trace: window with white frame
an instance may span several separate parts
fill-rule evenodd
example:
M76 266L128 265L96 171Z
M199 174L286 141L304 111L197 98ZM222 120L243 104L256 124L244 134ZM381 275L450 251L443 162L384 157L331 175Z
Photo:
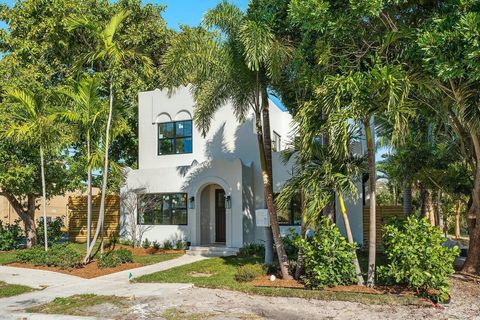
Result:
M281 137L277 132L273 131L272 142L272 151L277 152L281 151Z

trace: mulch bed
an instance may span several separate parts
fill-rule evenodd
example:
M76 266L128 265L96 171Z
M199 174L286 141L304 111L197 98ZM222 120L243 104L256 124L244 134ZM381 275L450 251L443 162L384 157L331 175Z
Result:
M35 265L31 264L21 263L14 263L8 264L8 266L32 269L44 270L62 273L89 279L113 273L130 269L138 268L144 266L139 263L125 263L113 268L98 268L97 261L95 260L90 263L80 268L70 269L62 269L58 267L40 266Z
M338 292L350 292L354 293L377 294L388 294L403 295L416 296L418 293L414 290L401 286L375 286L374 288L370 288L365 286L352 285L346 286L340 285L335 287L329 288L328 287L324 289L325 291ZM278 278L272 282L269 275L259 277L248 283L257 287L277 287L284 288L305 289L304 284L294 279L289 280L285 280Z

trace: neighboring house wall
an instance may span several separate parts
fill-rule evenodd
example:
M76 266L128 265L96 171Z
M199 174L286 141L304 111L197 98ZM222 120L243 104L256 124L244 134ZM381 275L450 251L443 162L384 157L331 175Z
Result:
M55 196L47 200L47 217L54 219L61 216L64 222L65 226L68 226L68 201L69 197L74 196L82 195L81 191L77 191L73 192L68 192L63 195ZM15 220L21 220L9 202L4 196L0 196L0 220L4 223L9 223L11 224L15 222ZM41 198L37 198L36 204L37 206L35 213L35 221L43 217L43 212L41 208ZM93 193L98 195L98 188L94 188Z

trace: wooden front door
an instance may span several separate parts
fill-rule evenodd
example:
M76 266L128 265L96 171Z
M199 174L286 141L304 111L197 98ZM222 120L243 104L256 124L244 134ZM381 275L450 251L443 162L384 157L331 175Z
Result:
M215 242L226 242L226 219L225 198L225 191L222 189L216 189L215 192Z

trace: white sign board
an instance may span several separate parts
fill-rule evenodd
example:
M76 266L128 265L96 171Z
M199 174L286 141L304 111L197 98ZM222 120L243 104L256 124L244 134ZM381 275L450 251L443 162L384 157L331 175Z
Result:
M268 211L267 209L256 209L256 223L257 227L270 227L270 220L269 216Z

